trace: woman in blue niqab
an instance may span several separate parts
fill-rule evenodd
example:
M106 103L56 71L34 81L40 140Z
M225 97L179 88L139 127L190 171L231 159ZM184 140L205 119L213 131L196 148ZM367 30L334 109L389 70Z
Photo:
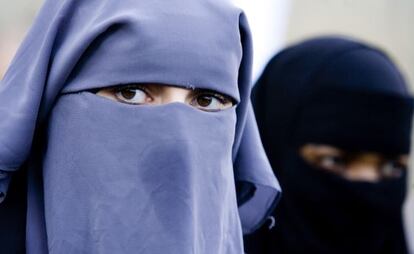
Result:
M242 234L251 232L261 225L278 198L280 190L261 145L250 103L251 39L246 18L239 9L222 0L179 1L47 0L0 85L0 150L1 190L0 219L2 236L11 231L9 242L1 245L14 252L25 238L26 253L243 253ZM204 110L189 103L171 103L156 105L143 105L116 100L136 94L139 84L153 84L219 94L233 102L234 106L213 110ZM27 168L27 185L15 177L21 168ZM23 235L10 225L25 225ZM17 196L27 187L27 206L24 195ZM14 186L8 185L12 179L18 183ZM106 92L111 92L112 97L102 96Z

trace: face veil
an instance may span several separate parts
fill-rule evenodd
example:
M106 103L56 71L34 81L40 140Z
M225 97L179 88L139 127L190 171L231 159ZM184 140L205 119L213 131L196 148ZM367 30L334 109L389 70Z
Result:
M389 58L380 50L350 39L334 37L321 37L302 42L282 50L270 61L255 87L252 98L258 124L268 156L284 191L284 195L275 211L276 225L271 231L265 228L245 241L254 253L406 253L401 210L406 190L406 174L390 179L382 179L377 182L352 181L338 175L325 171L306 160L300 153L300 149L307 144L316 144L332 146L342 150L356 153L363 152L371 152L392 157L408 154L410 147L411 126L413 110L413 103L401 74Z
M243 253L241 234L249 232L260 226L279 196L280 189L263 151L250 104L251 39L246 18L240 10L223 1L87 1L63 0L46 2L0 85L1 136L0 147L1 191L6 194L9 181L15 172L26 163L28 177L26 241L28 253L200 253ZM89 90L131 83L154 83L213 90L230 96L238 103L235 107L218 112L205 112L177 103L155 106L134 106L117 103L94 95ZM6 196L0 207L2 214L9 209Z

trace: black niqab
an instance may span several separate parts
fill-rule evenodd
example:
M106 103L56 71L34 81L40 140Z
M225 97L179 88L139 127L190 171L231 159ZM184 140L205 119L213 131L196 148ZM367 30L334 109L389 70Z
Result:
M274 214L276 218L276 226L269 230L267 225L245 239L246 253L407 253L403 230L401 211L406 192L406 174L397 179L381 181L377 183L353 182L315 168L306 163L298 153L299 147L307 143L329 144L350 151L371 151L391 156L409 153L410 137L413 106L404 81L400 73L392 62L382 51L348 39L327 37L306 41L283 50L272 59L259 80L253 93L254 108L265 148L271 163L282 185L283 193L281 201Z

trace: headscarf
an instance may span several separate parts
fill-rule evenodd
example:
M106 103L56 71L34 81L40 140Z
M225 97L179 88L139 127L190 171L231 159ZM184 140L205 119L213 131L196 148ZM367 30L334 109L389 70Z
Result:
M250 92L252 52L250 34L246 18L241 10L222 0L190 0L182 1L48 0L44 4L34 24L19 50L0 85L0 168L5 176L1 180L2 192L6 194L11 175L27 161L28 169L26 246L29 253L242 253L242 232L249 233L261 225L278 198L280 190L263 150L249 99ZM90 90L132 83L154 83L213 90L231 96L238 106L218 112L204 112L179 103L156 106L134 106L117 103L95 95Z
M331 145L349 151L357 152L370 151L392 156L409 153L412 115L412 99L408 94L407 87L399 71L389 58L382 51L351 39L331 37L323 37L305 41L281 51L270 61L255 88L253 94L253 104L266 152L284 191L280 204L275 211L276 219L275 225L270 231L267 226L247 238L248 253L406 253L406 248L402 226L401 209L406 191L406 174L397 179L382 180L377 183L355 182L316 168L305 161L299 154L300 147L307 143Z

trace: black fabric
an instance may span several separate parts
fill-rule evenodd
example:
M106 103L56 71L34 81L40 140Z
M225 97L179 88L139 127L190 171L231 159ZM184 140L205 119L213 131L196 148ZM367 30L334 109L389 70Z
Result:
M328 144L350 151L376 151L390 156L404 154L408 154L410 149L411 119L413 104L411 98L401 98L401 96L392 95L384 93L366 92L359 92L348 89L330 88L326 88L316 91L304 102L304 106L299 112L293 136L297 144L315 143Z
M306 41L290 47L277 54L266 67L253 92L253 103L264 146L283 190L281 201L273 215L276 219L276 225L270 231L267 224L255 233L245 237L245 249L248 254L285 253L407 253L403 229L401 212L406 190L406 174L394 180L383 180L377 183L355 182L347 180L308 165L299 155L298 151L300 146L309 142L336 146L347 150L376 152L388 155L404 154L409 151L413 103L401 74L392 62L382 51L349 39L326 37Z
M296 181L286 181L285 188L290 191L285 192L283 207L279 210L278 219L280 226L288 224L283 231L279 231L277 227L271 233L275 242L270 247L271 253L306 253L306 252L326 254L331 253L405 253L402 235L400 210L405 196L405 186L406 177L386 181L376 184L360 182L351 182L321 170L311 167L292 151L292 158L287 158L285 168L291 169L286 172L288 180L296 177ZM399 238L395 239L395 233L399 233Z
M23 169L14 173L10 184L10 188L7 197L0 205L0 253L9 254L25 254L25 242L26 220L26 204L27 200L26 195L27 194L26 183L27 171L25 166Z

